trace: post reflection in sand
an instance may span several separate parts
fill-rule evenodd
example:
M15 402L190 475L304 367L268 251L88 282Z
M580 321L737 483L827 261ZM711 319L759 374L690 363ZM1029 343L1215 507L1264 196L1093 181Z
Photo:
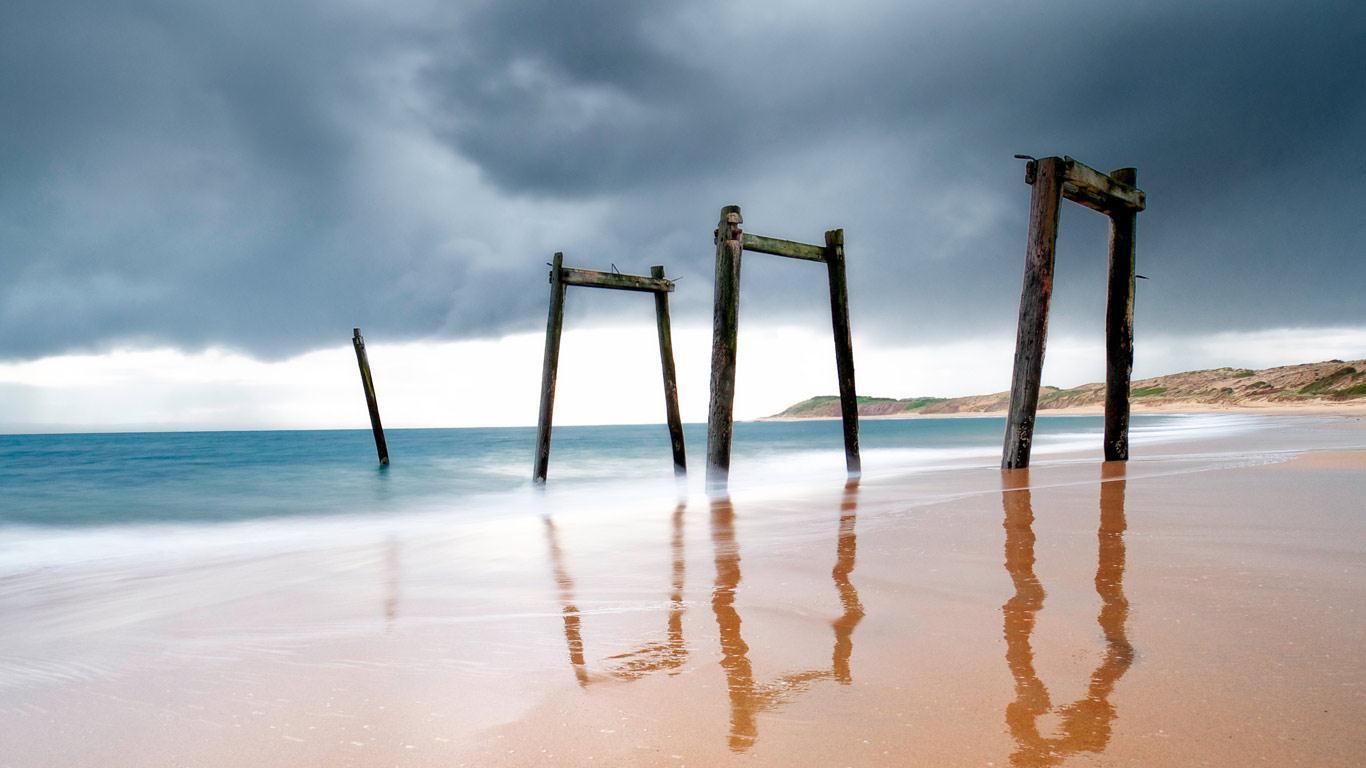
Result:
M397 537L392 535L387 538L384 558L385 584L384 616L386 633L391 631L398 614L401 580L401 545Z
M846 486L841 506L836 561L832 574L844 611L832 624L834 632L834 649L830 668L810 670L787 675L765 684L755 682L746 644L741 633L741 618L735 607L736 590L741 580L740 559L734 528L734 508L729 498L714 498L711 503L711 527L716 573L712 605L719 629L722 660L731 706L729 745L732 751L741 752L750 748L758 738L756 717L759 713L774 710L820 680L834 680L842 684L851 684L850 662L853 632L866 613L850 577L856 564L856 520L858 480L854 478Z
M1024 768L1058 765L1069 756L1081 752L1101 753L1108 743L1116 713L1108 697L1133 661L1133 650L1125 634L1129 606L1122 589L1125 564L1125 468L1122 462L1103 463L1100 487L1099 553L1094 585L1103 603L1097 619L1106 643L1104 658L1092 675L1085 697L1060 708L1052 707L1046 687L1035 671L1031 641L1036 615L1043 606L1046 592L1034 572L1034 517L1029 486L1029 469L1003 471L1002 501L1005 517L1005 566L1015 587L1015 595L1002 606L1007 663L1015 682L1015 700L1006 706L1005 721L1017 745L1010 764ZM1038 718L1052 711L1060 716L1059 735L1045 738L1038 729Z
M604 680L633 680L658 671L675 672L687 659L687 650L683 636L684 590L686 567L684 548L683 527L686 505L680 502L673 512L671 542L672 576L669 607L664 640L649 643L639 648L609 657L606 672L590 674L585 658L581 614L575 602L575 584L566 567L555 524L548 516L544 519L554 576L559 592L565 636L570 662L580 687Z

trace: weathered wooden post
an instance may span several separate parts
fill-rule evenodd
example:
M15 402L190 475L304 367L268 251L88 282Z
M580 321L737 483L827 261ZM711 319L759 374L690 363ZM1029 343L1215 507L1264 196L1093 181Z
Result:
M675 475L682 476L686 474L686 459L682 425L679 407L674 357L672 351L671 328L667 292L657 290L654 294L657 322L658 336L667 419L673 456ZM651 277L661 280L665 279L665 268L661 265L651 266Z
M563 253L557 251L553 258L550 274L550 302L546 333L537 438L537 448L534 465L533 480L537 483L544 483L547 474L551 435L551 430L559 351L563 321L563 309L565 290L562 271Z
M1054 268L1054 259L1060 203L1063 197L1111 217L1111 231L1107 313L1107 373L1104 451L1107 459L1128 459L1129 388L1132 365L1132 320L1134 293L1134 237L1136 214L1145 208L1145 194L1134 186L1137 172L1130 168L1120 169L1108 176L1066 156L1028 159L1025 182L1032 185L1029 231L1011 392L1001 467L1008 469L1028 467L1038 403Z
M740 205L729 205L722 208L715 236L715 260L713 342L708 420L707 461L707 484L714 487L723 486L728 482L733 425L733 409L737 353L739 292L742 250L742 218Z
M1056 239L1062 191L1062 158L1051 157L1031 162L1026 174L1032 188L1025 269L1020 304L1013 378L1006 428L1002 468L1009 469L1028 466L1039 393L1054 269Z
M356 354L378 456L379 464L384 467L389 464L387 446L379 413L376 394L364 341L360 328L353 328L353 344Z
M1125 209L1111 213L1106 326L1106 344L1107 356L1104 437L1105 460L1128 460L1128 432L1130 416L1130 392L1133 356L1133 318L1135 294L1135 251L1136 211ZM1114 180L1132 187L1136 185L1136 168L1120 168L1109 173Z
M825 259L828 269L832 319L847 471L850 475L861 475L858 427L858 413L847 290L844 250L844 233L842 228L825 232L826 250Z

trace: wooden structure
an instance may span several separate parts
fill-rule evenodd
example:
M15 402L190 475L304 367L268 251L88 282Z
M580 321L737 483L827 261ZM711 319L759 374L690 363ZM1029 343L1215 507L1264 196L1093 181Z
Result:
M389 457L385 438L379 414L376 395L363 337L360 328L353 328L353 344L356 354L374 437L380 466L385 466L389 465Z
M722 207L716 233L713 335L708 423L707 482L714 487L724 486L728 479L733 428L733 412L737 351L739 291L742 252L750 251L821 263L827 266L847 469L855 477L862 471L859 450L857 402L847 292L843 229L826 231L824 247L746 233L741 230L742 217L739 205Z
M1025 181L1032 186L1028 237L1011 392L1004 441L1002 467L1006 469L1028 467L1039 395L1049 307L1053 281L1055 249L1061 199L1066 198L1110 217L1109 267L1106 332L1107 359L1104 450L1106 460L1128 460L1129 399L1133 352L1133 324L1136 214L1145 208L1145 194L1136 187L1136 169L1122 168L1105 175L1069 157L1028 158Z
M668 305L668 293L674 290L674 283L666 279L663 266L653 266L649 277L563 267L563 253L556 253L551 264L550 277L551 293L545 345L536 452L532 479L538 483L545 483L548 467L553 409L566 287L570 285L652 293L655 298L658 334L668 426L671 442L675 473L679 477L687 473L682 426L679 409Z

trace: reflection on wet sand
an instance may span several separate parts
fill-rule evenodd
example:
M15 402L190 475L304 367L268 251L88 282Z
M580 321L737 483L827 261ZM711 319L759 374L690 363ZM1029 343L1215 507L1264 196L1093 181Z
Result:
M711 521L716 573L712 604L719 628L722 659L731 706L729 745L733 751L745 751L757 741L757 714L775 709L819 680L835 680L843 684L852 682L849 663L852 652L852 633L866 613L850 577L855 567L856 537L855 531L858 485L856 479L847 483L841 507L836 562L832 574L844 611L832 624L835 640L832 662L829 669L817 669L786 675L766 684L756 684L748 654L749 648L741 635L741 618L735 607L736 589L741 579L739 549L735 538L733 505L728 498L713 499L711 503Z
M391 535L387 540L385 554L385 599L384 603L385 629L386 633L392 630L393 625L397 617L399 601L401 578L401 545L396 537Z
M554 576L559 590L565 637L571 665L580 686L607 679L634 680L652 672L677 670L686 660L687 652L683 637L684 589L686 566L684 555L683 525L686 505L681 503L675 508L672 518L671 550L672 560L672 579L665 639L608 658L609 665L605 675L590 674L586 665L580 612L575 603L574 582L566 567L555 524L549 517L544 519Z
M1035 573L1033 518L1028 469L1003 471L1002 503L1005 515L1005 566L1015 586L1015 594L1003 607L1006 659L1015 683L1015 700L1007 706L1004 719L1017 745L1010 764L1029 768L1058 765L1069 756L1081 752L1099 753L1107 746L1116 714L1108 699L1116 684L1132 663L1133 651L1125 633L1129 606L1123 592L1125 553L1123 535L1126 527L1124 464L1117 462L1103 463L1100 493L1099 551L1095 585L1103 604L1097 619L1106 642L1105 656L1091 677L1085 697L1061 708L1052 707L1046 687L1035 671L1031 639L1037 613L1043 606L1046 593ZM1060 718L1059 735L1046 738L1039 732L1038 717L1055 710Z

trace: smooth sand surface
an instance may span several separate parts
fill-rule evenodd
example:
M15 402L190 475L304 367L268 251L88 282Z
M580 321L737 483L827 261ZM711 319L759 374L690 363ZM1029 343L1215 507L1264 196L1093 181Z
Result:
M654 504L626 515L560 507L546 516L382 535L263 554L240 550L142 562L100 561L7 576L0 580L0 766L731 766L1359 766L1366 749L1366 431L1324 428L1335 450L1305 454L1278 445L1275 432L1151 450L1125 465L1066 458L1007 473L983 467L892 477L803 492Z

